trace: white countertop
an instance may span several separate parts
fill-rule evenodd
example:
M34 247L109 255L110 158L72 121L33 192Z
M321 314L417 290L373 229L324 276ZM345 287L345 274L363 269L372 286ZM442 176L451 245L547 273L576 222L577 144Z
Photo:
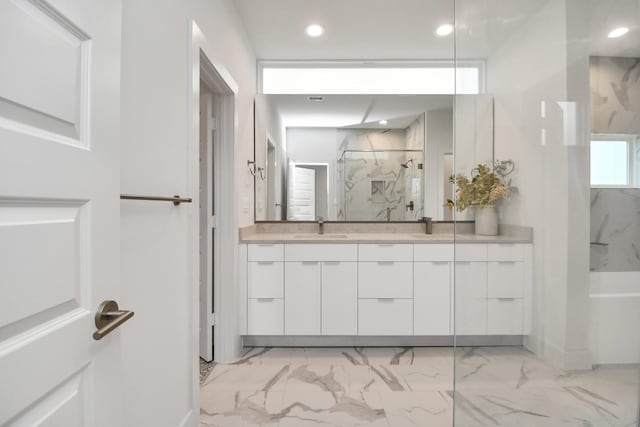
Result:
M290 232L292 233L248 233L240 242L249 243L279 243L283 242L292 243L531 243L531 241L518 236L501 235L497 236L484 236L472 234L456 234L442 233L430 234L408 233L329 233L323 234Z

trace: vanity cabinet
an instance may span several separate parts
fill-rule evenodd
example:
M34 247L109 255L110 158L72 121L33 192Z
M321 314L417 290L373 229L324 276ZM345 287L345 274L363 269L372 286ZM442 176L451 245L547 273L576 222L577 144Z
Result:
M320 335L321 331L321 263L317 261L286 261L285 266L284 286L285 290L284 309L285 327L285 335Z
M252 335L284 335L284 244L252 244L248 246L247 285L247 293L248 297L247 306L247 334Z
M285 244L285 275L284 279L285 297L285 335L357 335L357 262L358 256L357 245L349 244Z
M487 274L488 282L487 321L487 335L518 335L523 334L524 324L524 299L526 278L525 273L525 245L500 243L488 245L488 270Z
M413 335L413 244L360 244L358 252L359 256L358 269L358 322L360 335Z
M527 317L530 313L531 277L530 279L531 244L491 243L397 243L285 243L266 244L250 243L247 250L247 335L328 336L411 336L492 335L524 335L528 324Z
M322 335L358 335L358 262L347 261L323 261L321 273L322 280L321 329Z
M453 286L454 286L454 332L458 335L485 335L487 324L487 263L479 261L456 261L455 266Z

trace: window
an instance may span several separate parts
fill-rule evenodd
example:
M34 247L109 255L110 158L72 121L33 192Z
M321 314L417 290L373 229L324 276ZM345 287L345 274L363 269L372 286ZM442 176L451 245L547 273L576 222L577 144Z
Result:
M640 148L637 137L633 135L593 135L590 148L590 178L592 187L637 187L640 182L637 175L640 174L638 156L638 148Z
M434 61L422 63L378 63L324 62L320 63L308 62L260 62L259 67L259 83L258 92L266 94L478 94L483 90L482 79L483 62L475 61L462 64L449 61Z

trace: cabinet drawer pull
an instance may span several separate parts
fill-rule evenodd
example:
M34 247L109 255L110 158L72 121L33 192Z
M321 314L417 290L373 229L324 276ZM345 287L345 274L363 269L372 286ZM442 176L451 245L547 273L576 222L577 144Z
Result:
M339 265L342 263L339 261L324 261L325 265Z
M257 246L262 247L270 247L274 246L274 244L268 243L260 243L262 244L257 244Z
M379 244L376 246L383 247L391 247L395 245L391 244Z
M257 298L257 301L260 302L273 302L274 300L274 298Z
M273 265L274 263L274 261L258 261L256 262L260 265Z
M394 261L377 261L377 264L380 265L393 265L394 263Z
M471 261L456 261L456 264L463 265L467 265L471 264Z
M513 302L517 299L512 297L513 298L498 298L496 299L500 302Z
M377 298L377 301L380 302L393 302L394 300L394 298Z
M498 261L499 264L513 264L517 261L511 260L505 260L501 261Z
M302 261L302 264L305 265L317 265L318 263L318 261Z
M449 261L432 261L431 263L434 265L442 265L449 264Z

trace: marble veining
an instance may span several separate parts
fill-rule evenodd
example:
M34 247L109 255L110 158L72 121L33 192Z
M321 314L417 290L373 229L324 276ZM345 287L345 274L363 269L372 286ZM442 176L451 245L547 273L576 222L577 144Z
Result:
M424 215L423 198L423 172L425 137L425 119L422 113L405 129L341 129L338 133L337 179L336 186L339 190L339 198L338 220L373 220L386 221L388 212L391 221L418 219ZM413 201L413 210L406 207Z
M591 108L592 114L592 132L600 133L640 134L640 58L606 57L592 57L590 63Z
M640 271L640 189L629 189L607 188L605 189L591 189L591 209L590 232L591 242L590 249L590 271L614 272L619 271Z
M632 426L637 424L638 386L639 367L630 365L601 367L588 371L565 372L552 367L522 347L431 348L421 347L398 348L248 348L237 362L229 365L215 363L201 387L201 426L388 426L453 426L455 413L455 426L518 426Z

